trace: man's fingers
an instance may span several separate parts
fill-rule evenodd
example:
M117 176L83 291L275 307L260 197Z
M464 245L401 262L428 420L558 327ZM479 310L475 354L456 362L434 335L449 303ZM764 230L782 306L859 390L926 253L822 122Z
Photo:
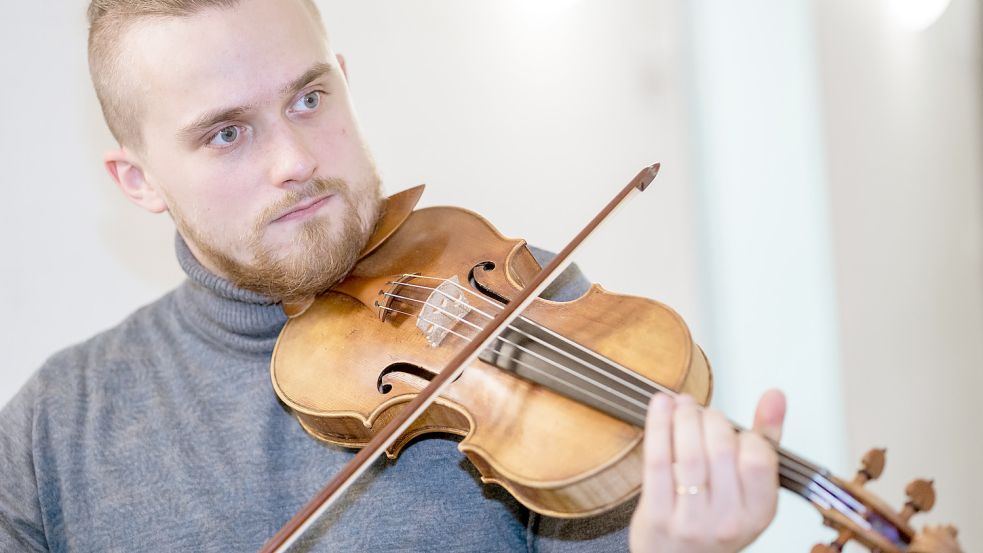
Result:
M664 394L657 392L650 403L646 423L644 442L645 468L643 478L642 505L651 519L649 522L658 524L666 522L671 514L674 502L674 490L672 470L673 455L672 448L672 421L674 409L673 399Z
M762 396L755 415L754 431L737 433L724 416L713 410L704 411L691 397L684 395L673 398L657 394L649 404L644 439L645 467L641 498L632 520L630 543L634 550L701 551L733 551L749 543L764 529L774 516L778 489L778 455L770 440L779 440L785 411L785 398L779 391L770 391Z
M705 446L708 459L709 477L710 510L712 518L715 522L712 534L718 539L727 542L737 538L740 533L741 512L743 505L737 467L738 445L738 436L733 427L722 414L714 410L706 410L703 417L703 426L705 437Z
M739 455L738 466L744 498L744 504L749 517L749 522L757 533L762 531L774 517L777 504L778 474L778 454L773 444L777 444L781 437L786 405L784 394L777 390L768 390L761 397L755 412L753 432L742 432L739 439ZM770 439L771 444L765 438Z
M755 412L753 430L777 443L781 440L782 428L786 410L786 401L784 395L780 390L772 389L765 392L760 399Z
M744 507L749 516L748 521L756 533L762 531L773 518L777 504L778 480L778 460L777 453L773 446L756 433L742 432L739 437L739 454L738 467L744 499Z
M680 395L676 400L676 409L673 421L673 442L675 461L674 465L676 502L674 514L674 523L676 535L685 540L699 540L706 521L708 507L708 494L713 492L708 487L708 471L704 444L702 411L693 398L687 395Z

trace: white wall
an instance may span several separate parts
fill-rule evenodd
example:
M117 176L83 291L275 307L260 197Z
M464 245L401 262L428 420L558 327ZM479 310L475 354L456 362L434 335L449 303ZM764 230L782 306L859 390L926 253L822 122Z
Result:
M615 2L543 1L539 8L523 0L496 2L436 0L404 2L390 0L365 3L320 2L337 50L346 53L356 104L390 191L425 181L429 187L422 203L463 205L480 211L507 235L524 237L538 245L559 250L642 166L661 160L664 168L654 186L609 224L583 262L593 278L611 289L661 297L692 318L699 312L697 285L693 279L696 256L691 212L694 192L688 177L684 99L677 53L676 7L670 3L627 0Z
M183 276L172 253L172 227L166 218L146 215L127 203L102 170L101 153L111 143L89 80L86 59L85 1L59 3L60 11L45 2L11 2L0 22L0 122L0 165L3 169L6 200L0 226L4 249L0 294L6 312L0 327L0 347L8 354L0 387L0 404L5 402L50 353L115 324L136 307L155 298L178 283Z
M719 408L738 417L753 411L759 393L778 386L789 396L789 410L783 442L789 449L835 471L844 469L843 422L833 264L819 102L818 72L810 2L806 0L698 0L689 2L690 77L694 172L700 192L697 213L700 228L701 280L710 327L704 340L715 369ZM808 503L783 495L778 521L749 549L753 551L809 550L823 532L815 527L817 515Z
M869 447L888 447L888 460L883 478L871 486L896 506L903 504L905 483L916 477L934 477L938 500L933 512L913 519L918 527L927 521L957 523L965 551L983 549L983 483L974 475L983 462L983 444L979 429L979 394L983 387L983 135L983 50L980 3L972 0L954 0L936 23L921 32L910 32L891 19L888 2L817 1L831 204L837 266L843 373L850 457L857 460Z

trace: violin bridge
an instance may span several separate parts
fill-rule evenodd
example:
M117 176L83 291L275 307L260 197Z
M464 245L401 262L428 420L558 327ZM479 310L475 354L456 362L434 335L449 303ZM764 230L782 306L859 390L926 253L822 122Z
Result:
M456 275L448 279L443 280L441 284L433 289L422 308L417 320L417 326L423 333L431 347L438 347L449 333L458 334L451 329L459 322L463 320L472 309L466 299L457 276Z

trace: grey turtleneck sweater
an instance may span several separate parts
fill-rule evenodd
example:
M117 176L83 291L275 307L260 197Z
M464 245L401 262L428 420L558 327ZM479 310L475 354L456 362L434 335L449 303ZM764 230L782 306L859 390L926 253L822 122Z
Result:
M352 451L320 443L307 435L271 392L269 358L285 317L280 306L266 297L237 288L203 268L178 237L177 256L189 278L174 291L135 312L120 325L53 356L0 412L0 551L256 551L352 457ZM450 440L429 437L410 445L395 462L382 459L301 540L294 551L626 551L626 530L631 504L597 518L573 521L546 518L529 512L498 487L480 485L478 474ZM582 277L569 276L551 294L556 300L576 297L585 287Z

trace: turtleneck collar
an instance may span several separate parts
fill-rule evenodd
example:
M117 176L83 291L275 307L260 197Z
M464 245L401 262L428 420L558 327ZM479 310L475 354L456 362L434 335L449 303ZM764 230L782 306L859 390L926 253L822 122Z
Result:
M227 280L212 273L197 260L181 236L175 232L175 247L179 264L190 278L175 291L177 307L183 317L207 340L242 354L271 354L280 331L287 319L280 303L267 296L237 287Z

